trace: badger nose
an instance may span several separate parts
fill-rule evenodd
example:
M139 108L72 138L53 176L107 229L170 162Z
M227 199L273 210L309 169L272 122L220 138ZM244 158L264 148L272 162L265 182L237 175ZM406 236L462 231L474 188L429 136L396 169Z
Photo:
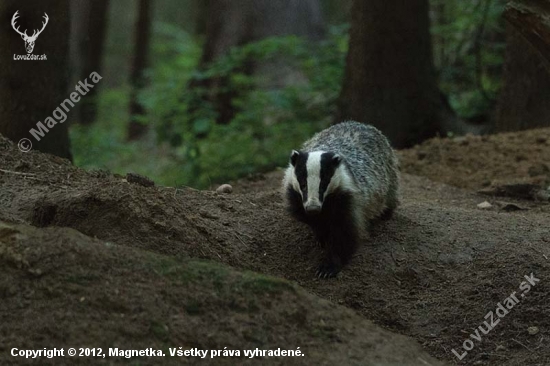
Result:
M305 209L306 213L311 214L317 214L321 212L321 205L316 203L305 204Z

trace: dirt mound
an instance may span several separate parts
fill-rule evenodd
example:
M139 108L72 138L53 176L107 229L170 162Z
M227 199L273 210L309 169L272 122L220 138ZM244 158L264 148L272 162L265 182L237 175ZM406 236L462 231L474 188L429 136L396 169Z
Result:
M295 365L332 364L347 358L353 365L421 365L438 363L423 353L413 340L381 329L348 309L317 298L290 282L249 272L238 272L226 266L210 262L192 260L184 261L89 238L74 230L65 228L39 229L24 225L11 225L0 222L0 262L3 268L0 284L1 302L2 364L14 364L15 359L10 354L12 346L21 349L63 348L96 347L107 353L107 357L87 358L88 363L110 364L131 361L122 357L109 356L109 348L162 350L166 356L145 358L147 364L169 364L196 363L196 358L170 357L170 349L241 350L269 349L299 350L306 356L289 358L271 357L238 359L238 364L280 364L285 361ZM235 357L212 357L206 355L211 364L235 364ZM74 364L74 359L67 357L48 360L42 357L40 364Z
M453 138L435 138L427 141L411 149L405 150L399 152L402 169L406 173L424 176L436 181L464 188L476 190L504 182L511 183L534 183L545 188L550 185L550 128L544 128L519 132L482 136L468 136Z
M74 228L88 236L127 247L167 255L184 262L192 258L208 259L231 265L240 270L251 270L294 281L311 293L348 307L385 328L415 337L433 357L459 362L452 350L462 355L464 342L470 338L473 347L459 364L502 365L544 365L550 363L550 321L547 304L550 288L548 204L508 199L523 210L514 212L504 211L496 200L489 199L493 206L483 210L477 207L486 197L410 175L403 176L403 203L393 219L375 227L370 241L362 246L350 264L336 280L320 281L314 278L315 267L322 254L308 228L292 220L285 214L278 190L282 172L277 172L235 185L235 194L225 195L188 189L140 186L102 172L86 173L54 158L38 153L22 154L9 144L0 142L0 185L0 219L42 226L62 226ZM519 293L520 284L531 272L540 280L489 334L476 335L475 330L485 321L484 316L513 292Z

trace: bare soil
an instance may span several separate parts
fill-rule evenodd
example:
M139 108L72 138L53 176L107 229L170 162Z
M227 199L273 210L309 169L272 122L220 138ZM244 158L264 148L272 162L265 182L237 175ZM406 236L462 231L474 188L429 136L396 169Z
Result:
M278 190L282 174L281 170L235 183L233 195L171 187L144 187L105 172L86 172L61 159L34 152L24 154L6 140L0 139L0 222L0 260L5 272L0 283L0 349L5 361L13 362L7 351L18 344L26 347L69 346L69 341L90 346L119 347L255 348L301 347L307 357L289 359L265 358L262 363L287 364L414 365L445 363L471 365L550 365L550 262L550 210L548 202L483 196L475 192L489 182L508 178L497 168L507 140L514 151L530 151L540 143L542 158L534 154L511 162L509 179L527 179L524 168L539 161L548 162L548 140L541 142L506 137L468 138L468 144L451 140L432 141L401 154L403 171L424 174L432 179L403 173L402 188L403 203L392 220L376 224L369 241L362 246L350 265L334 280L317 280L313 274L322 254L309 229L286 215ZM479 341L470 337L490 311L519 288L521 282L532 272L540 281ZM449 159L432 160L430 153L435 147L465 157L448 169ZM460 362L451 349L463 354L462 343L469 338L474 346ZM418 350L414 342L395 333L413 337L431 357ZM219 358L210 364L236 364L235 360ZM487 159L485 174L478 173L478 161ZM486 210L476 207L486 199L493 205ZM194 361L165 358L158 363ZM449 186L433 180L456 184L476 191ZM474 184L462 176L470 170ZM517 211L505 210L507 203L517 207ZM429 153L417 155L423 148ZM441 176L430 172L439 169Z
M411 149L400 151L400 159L403 171L410 174L425 176L435 181L473 190L477 190L494 185L505 183L532 183L546 186L550 185L550 128L544 128L518 132L481 136L468 135L450 139L446 138L435 138L427 141Z

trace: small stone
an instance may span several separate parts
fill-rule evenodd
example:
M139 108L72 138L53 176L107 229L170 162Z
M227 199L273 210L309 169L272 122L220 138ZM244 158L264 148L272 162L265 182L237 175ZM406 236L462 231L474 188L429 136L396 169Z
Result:
M536 191L534 195L534 199L537 201L550 201L550 189L545 190L543 189Z
M132 173L127 173L126 178L127 182L131 183L138 184L145 187L151 187L155 185L154 181L144 176L138 174Z
M217 193L222 194L228 194L232 193L233 189L231 185L227 184L221 184L216 190Z
M478 204L477 207L481 209L488 209L492 207L492 206L488 201L484 201L484 202Z
M216 220L220 217L213 213L203 209L204 210L200 210L199 214L203 217L206 218Z
M525 210L527 209L519 206L519 205L512 203L502 203L503 205L501 209L506 212L511 212Z
M527 328L529 334L531 335L535 335L539 333L539 328L535 326L530 326L532 327L528 327L528 330Z
M29 272L34 275L37 276L41 276L43 273L41 269L30 269Z

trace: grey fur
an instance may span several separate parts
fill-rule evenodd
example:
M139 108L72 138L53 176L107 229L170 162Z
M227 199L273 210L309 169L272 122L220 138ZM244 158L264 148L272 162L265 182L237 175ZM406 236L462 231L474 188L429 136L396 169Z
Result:
M389 218L399 203L399 167L397 158L386 137L376 127L352 121L347 121L330 127L318 133L305 143L300 152L293 152L283 180L283 189L290 214L311 226L317 238L327 249L327 257L318 268L317 277L334 277L350 260L361 241L366 238L369 222L379 217ZM316 191L322 184L323 190ZM330 159L322 161L323 157Z
M342 156L349 172L353 177L361 194L361 203L365 205L364 209L365 219L370 220L380 216L385 209L395 210L399 203L399 167L397 158L386 137L377 129L373 126L353 121L347 121L332 126L316 134L303 145L303 151L309 152L322 150L336 153Z

